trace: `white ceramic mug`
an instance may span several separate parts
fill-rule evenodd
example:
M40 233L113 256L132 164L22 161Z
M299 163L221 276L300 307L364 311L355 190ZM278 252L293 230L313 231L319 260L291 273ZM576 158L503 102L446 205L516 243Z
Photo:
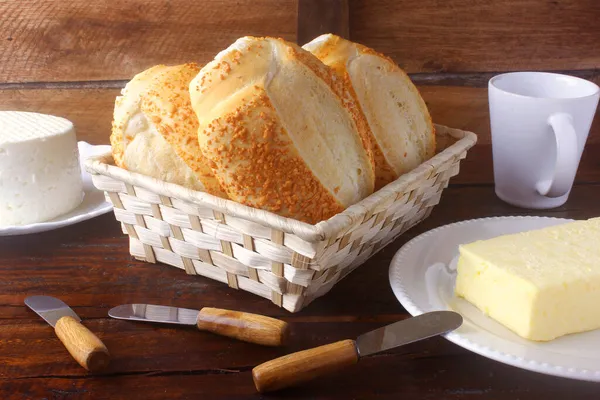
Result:
M600 96L600 88L588 80L561 74L536 72L515 72L498 75L492 78L488 83L495 189L496 195L507 203L521 207L537 209L553 208L564 204L569 196Z

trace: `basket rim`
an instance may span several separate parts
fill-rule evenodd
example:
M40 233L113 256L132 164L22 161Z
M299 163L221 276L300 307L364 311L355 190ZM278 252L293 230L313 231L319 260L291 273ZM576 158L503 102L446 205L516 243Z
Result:
M113 155L110 150L102 154L89 157L84 163L85 170L93 175L103 175L134 186L138 186L157 194L175 198L200 206L207 207L224 214L243 219L296 236L311 243L324 241L334 237L354 224L361 221L367 213L381 202L396 194L416 180L429 176L431 171L455 155L463 153L475 145L477 141L477 135L472 132L448 127L443 125L435 124L436 135L448 135L458 140L412 170L404 174L394 181L330 218L314 224L310 224L291 218L278 215L272 212L251 207L231 200L218 197L211 194L186 188L177 184L167 182L135 172L131 172L110 164Z

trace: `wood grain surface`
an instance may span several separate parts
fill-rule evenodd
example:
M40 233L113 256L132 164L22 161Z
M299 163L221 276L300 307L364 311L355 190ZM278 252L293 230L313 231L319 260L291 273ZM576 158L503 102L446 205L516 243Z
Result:
M600 69L600 54L597 49L600 36L600 3L596 0L494 0L416 0L406 1L384 0L380 1L350 0L351 39L361 42L389 55L404 68L411 72L483 72L487 71L592 69Z
M325 33L331 33L348 39L350 35L349 26L349 9L348 0L298 0L297 44L303 45L318 36Z
M94 372L98 372L106 368L110 361L110 353L102 341L90 330L78 320L68 315L61 318L56 322L55 329L56 334L66 348L77 363L87 370Z
M244 35L272 35L295 41L297 37L296 25L299 3L294 0L241 0L237 1L207 0L199 4L185 0L117 1L103 0L90 3L84 0L25 0L0 2L1 21L0 54L0 82L46 82L129 79L133 74L157 63L206 62L237 38ZM595 0L501 0L490 2L483 0L432 0L382 1L350 0L350 37L389 55L410 72L476 72L527 69L562 70L597 70L600 66L600 56L597 45L600 34L600 3ZM305 32L314 32L314 22ZM303 42L307 36L299 32ZM318 6L326 13L327 6ZM327 0L338 4L342 0ZM343 24L333 26L343 30Z
M10 89L0 90L0 110L31 111L60 116L69 119L74 123L78 140L82 140L94 144L109 144L109 139L113 114L115 98L120 94L120 88L86 88L72 87L70 88L33 89Z
M409 316L393 295L389 285L388 267L396 251L414 236L441 225L473 218L508 215L540 215L580 219L600 215L600 117L597 113L569 202L555 210L537 211L511 207L494 195L486 81L499 72L514 70L542 70L561 71L600 83L600 2L593 0L411 0L399 1L333 0L205 0L95 1L24 0L0 2L0 110L26 110L61 115L75 122L79 139L95 144L108 144L115 95L134 74L157 63L206 62L241 35L273 35L300 42L326 28L335 29L392 57L412 75L437 123L476 132L479 138L429 218L394 241L301 312L292 314L259 297L166 265L141 263L129 255L128 240L111 214L58 230L26 236L0 237L0 398L64 400L81 399L236 399L241 398L350 399L596 399L599 385L528 372L481 357L438 337L366 358L343 372L268 396L258 395L252 379L252 367L283 355L347 339ZM276 317L289 323L289 344L281 347L265 347L186 327L131 322L107 318L109 308L132 301L189 308L216 307ZM75 363L50 326L23 305L24 297L37 294L56 296L71 306L87 326L110 349L111 363L103 373L89 373Z
M290 314L266 300L202 277L187 275L179 269L159 264L153 265L133 260L129 255L127 240L111 214L62 229L28 236L0 238L0 397L4 399L117 399L209 398L213 399L262 398L253 385L251 369L261 363L286 354L350 338L408 316L389 288L388 268L394 253L409 239L425 231L441 225L471 218L507 215L541 215L581 219L600 215L600 183L576 186L567 204L554 210L536 212L509 206L497 199L491 186L451 186L444 193L441 201L429 218L397 239L335 286L332 291L297 314ZM456 399L588 399L597 395L597 385L547 376L514 368L471 353L441 338L433 338L365 359L340 373L268 396L272 398L359 399L396 399L401 392L403 399L443 398ZM184 307L217 306L281 318L290 324L290 343L284 347L263 347L200 331L195 328L139 323L107 318L110 307L129 302L144 302ZM112 360L107 370L99 374L89 374L75 363L48 325L23 305L25 296L41 293L58 297L69 304L111 351Z
M240 340L266 346L281 346L286 345L289 338L289 325L284 321L266 316L232 310L210 307L203 307L198 314L197 325L198 329Z
M351 338L340 341L284 355L256 366L252 371L253 380L258 391L262 393L272 392L299 386L312 380L328 378L331 374L344 372L346 368L357 363L359 358L356 342Z
M241 35L272 35L296 41L296 0L235 0L204 0L200 2L185 0L132 0L122 1L102 0L90 2L86 0L25 0L0 2L0 33L0 82L47 82L127 79L137 72L159 63L207 62Z

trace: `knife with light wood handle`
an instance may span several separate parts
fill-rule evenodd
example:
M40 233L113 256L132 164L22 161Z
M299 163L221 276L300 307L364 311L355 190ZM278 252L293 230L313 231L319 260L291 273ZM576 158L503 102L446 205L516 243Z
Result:
M286 344L289 336L289 330L288 325L285 321L261 315L224 309L205 307L200 310L149 304L124 304L109 310L109 316L119 319L147 322L176 324L183 325L195 325L200 330L207 331L239 340L266 346L282 346Z
M360 358L451 331L461 326L463 320L460 314L450 311L434 311L393 323L360 336L355 340L349 339L298 352L283 356L256 366L252 372L254 382L257 390L262 393L275 391L304 383L316 378L331 374L358 362Z
M71 355L82 367L91 372L97 372L102 370L107 367L110 361L110 355L107 348L99 338L87 328L81 324L81 320L75 312L66 304L62 301L56 298L48 296L32 296L25 299L25 304L34 311L55 329L55 333Z

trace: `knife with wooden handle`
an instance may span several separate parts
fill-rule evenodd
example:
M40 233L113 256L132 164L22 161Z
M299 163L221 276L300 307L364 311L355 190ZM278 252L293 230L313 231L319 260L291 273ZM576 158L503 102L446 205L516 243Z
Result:
M108 312L110 317L121 319L148 322L177 324L182 325L194 325L200 330L206 331L236 339L266 346L281 346L286 344L289 336L289 330L288 325L285 321L261 315L224 309L205 307L200 310L149 304L126 304L115 307Z
M81 324L81 320L73 310L61 300L48 296L32 296L25 299L25 304L34 311L55 329L55 333L71 355L82 367L91 372L97 372L106 368L110 361L110 355L107 348L99 338L86 327Z
M256 366L252 372L254 382L257 390L262 393L274 391L307 382L313 379L333 373L358 362L360 358L451 331L462 325L462 317L457 313L450 311L436 311L427 313L391 324L362 335L355 340L345 340L298 352L283 356Z

